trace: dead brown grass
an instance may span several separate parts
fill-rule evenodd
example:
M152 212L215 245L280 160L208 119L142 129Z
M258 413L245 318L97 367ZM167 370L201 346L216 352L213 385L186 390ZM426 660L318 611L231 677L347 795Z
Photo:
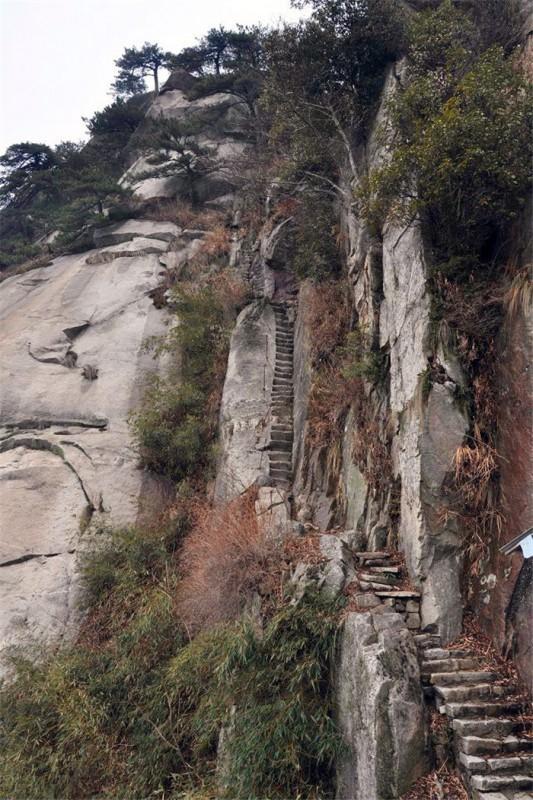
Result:
M47 255L37 256L19 264L7 268L0 272L0 283L13 276L24 274L33 270L49 266L53 263L51 257Z
M314 287L310 293L309 302L309 327L313 334L311 354L314 366L318 367L323 362L330 362L335 359L337 349L344 344L349 329L351 312L347 287L338 281L329 281Z
M207 259L220 258L228 255L231 247L231 235L229 229L220 224L218 224L207 232L203 239L199 248L198 253L206 257Z
M532 264L517 273L513 278L511 283L504 296L504 304L507 314L507 319L514 319L521 311L525 315L529 315L533 307L533 282L531 278L533 267Z
M179 589L177 601L178 613L187 629L191 634L219 623L237 619L257 592L260 596L264 591L263 584L273 572L274 544L267 539L262 528L258 525L255 510L256 490L251 490L226 505L211 507L199 502L194 512L194 526L183 545L181 561L184 576Z
M458 774L450 769L445 763L443 766L431 773L420 778L408 792L402 796L401 800L469 800L469 796Z

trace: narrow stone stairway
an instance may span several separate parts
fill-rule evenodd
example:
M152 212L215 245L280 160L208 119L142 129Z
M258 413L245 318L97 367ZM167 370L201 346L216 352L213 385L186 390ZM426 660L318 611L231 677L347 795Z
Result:
M485 668L480 657L467 649L441 648L439 636L434 634L420 634L415 637L419 650L424 691L428 699L435 702L436 709L448 718L456 760L464 781L474 800L533 800L533 728L531 722L522 717L522 706L512 686L506 683L501 673Z
M407 574L404 564L387 551L381 551L371 552L355 552L356 578L352 585L352 594L357 608L370 608L382 604L392 607L405 618L407 627L414 632L419 630L421 625L420 616L420 593L414 589L406 588Z
M276 324L276 349L271 404L271 423L269 449L269 471L276 484L287 489L291 484L292 471L293 423L293 361L294 339L294 324L289 315L289 303L272 303Z

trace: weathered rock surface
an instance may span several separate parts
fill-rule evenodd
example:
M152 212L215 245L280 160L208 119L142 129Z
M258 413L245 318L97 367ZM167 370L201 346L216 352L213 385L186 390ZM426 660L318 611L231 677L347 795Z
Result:
M368 612L348 614L341 634L340 653L336 674L336 692L337 720L347 746L347 752L338 765L337 778L337 799L343 800L397 800L425 770L426 763L423 703L418 662L415 643L402 618L396 612L382 608Z
M235 158L243 154L246 148L245 131L248 114L245 103L234 95L218 93L194 100L187 99L182 73L178 71L175 81L171 77L162 91L150 106L146 117L156 119L162 117L190 121L196 117L199 121L198 143L208 151L214 168L196 182L195 190L199 200L208 201L220 198L232 192L235 182L231 164ZM187 186L184 178L178 175L170 177L147 177L154 169L143 154L132 165L123 177L124 183L133 187L135 196L145 199L160 197L165 198L172 197ZM174 89L173 84L183 87Z
M135 522L140 498L153 482L137 467L138 459L131 440L127 417L139 399L144 374L158 365L142 349L146 338L164 331L164 313L156 310L148 294L158 285L162 268L157 253L136 252L136 244L149 242L162 252L179 231L177 227L167 223L131 220L98 232L97 240L112 246L56 259L51 266L5 280L0 287L0 319L4 336L0 344L0 494L0 647L29 638L59 639L68 634L76 592L75 566L81 531L92 519L115 525ZM92 366L94 379L84 378L83 367ZM116 246L130 248L125 256L115 252ZM117 256L108 262L103 256L110 252Z
M231 338L230 351L221 405L220 446L221 455L217 473L215 496L217 500L224 501L236 496L261 477L268 474L267 436L269 428L270 402L274 370L275 346L275 321L272 307L258 301L247 306L240 314Z

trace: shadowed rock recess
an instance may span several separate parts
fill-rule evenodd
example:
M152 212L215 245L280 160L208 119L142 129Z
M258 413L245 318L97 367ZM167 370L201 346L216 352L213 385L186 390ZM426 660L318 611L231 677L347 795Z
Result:
M59 682L31 716L52 732L47 761L27 797L131 798L258 800L527 800L533 798L533 563L525 545L506 555L500 548L533 525L532 476L531 198L521 197L498 228L491 216L465 223L461 206L484 179L481 206L490 207L490 165L467 172L457 193L451 176L478 158L494 120L487 111L483 80L497 94L497 58L517 77L531 70L533 36L529 5L501 32L507 0L491 0L489 17L477 2L339 3L315 0L312 35L301 50L310 63L292 64L293 40L267 36L253 69L242 73L195 69L189 48L164 86L146 105L124 161L120 213L108 209L89 230L91 243L0 281L0 652L47 653L46 670L67 653L69 693L85 701L94 741L112 741L90 786L83 740L75 757L64 745L78 723L69 719ZM347 47L337 7L360 15L348 38L359 54L328 78L319 49ZM445 180L420 161L429 151L437 160L467 115L476 141L447 160ZM186 170L173 154L158 172L164 149L142 139L165 122L184 132ZM446 248L442 207L460 221L459 238L481 229L485 238L474 253L462 241ZM124 537L87 579L82 557L119 532ZM26 741L9 750L11 776L38 752ZM368 51L377 62L354 100L342 92L366 74ZM21 739L16 723L5 733L0 719L0 744ZM278 55L296 77L285 88L279 74ZM108 680L120 652L120 691ZM5 798L23 800L12 777ZM4 669L7 689L18 678L12 665ZM381 28L394 6L400 22ZM130 772L144 776L141 788L129 782ZM437 192L443 182L452 187L443 202ZM151 436L139 434L138 409ZM89 579L90 603L79 603ZM123 727L110 735L115 715ZM504 104L494 117L513 114Z

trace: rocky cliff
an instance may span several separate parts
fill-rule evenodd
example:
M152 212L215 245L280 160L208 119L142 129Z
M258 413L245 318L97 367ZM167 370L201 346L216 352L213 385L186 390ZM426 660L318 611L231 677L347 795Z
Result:
M147 341L165 332L169 315L151 299L170 269L175 270L191 256L205 232L184 230L174 223L144 219L142 215L94 230L94 248L80 254L64 256L26 274L7 278L0 286L0 311L2 326L0 397L2 509L0 530L1 590L0 639L2 647L22 641L61 640L76 630L76 562L79 551L92 544L98 528L134 524L147 509L157 507L166 491L165 484L141 468L128 423L129 414L140 402L145 376L159 367L145 347ZM203 180L202 197L222 206L232 201L227 173L228 156L242 151L243 145L224 130L234 130L240 117L233 98L221 93L196 102L188 102L183 91L183 75L177 72L171 88L162 91L149 108L147 117L193 117L208 107L216 112L216 124L202 138L213 151L218 168ZM176 192L167 179L146 178L141 156L123 178L129 183L139 171L144 178L134 184L134 193L145 200L163 198Z
M213 90L190 100L194 78L178 69L151 104L142 125L169 120L195 127L194 142L209 154L210 166L195 183L191 227L166 219L169 202L191 190L184 174L153 173L153 151L134 152L120 184L130 187L136 212L121 221L95 227L92 249L55 258L51 263L0 283L1 353L0 450L2 493L0 552L0 646L32 642L68 643L79 629L79 556L113 528L147 525L163 507L176 529L170 546L162 532L131 556L133 590L119 616L119 635L101 622L116 598L104 581L89 620L97 632L79 647L106 650L133 683L130 660L142 664L139 694L155 692L147 716L158 736L157 759L166 765L164 780L147 778L132 754L132 763L152 793L198 789L199 774L218 796L252 796L255 769L277 774L267 785L277 798L294 786L343 800L395 800L425 797L524 800L531 789L531 729L523 687L531 675L531 559L501 554L500 546L530 526L531 422L531 292L527 273L531 239L528 217L517 213L505 252L510 271L501 270L485 296L499 315L483 358L463 331L442 314L443 296L427 214L385 214L378 224L363 208L369 177L390 160L395 123L394 100L408 85L406 58L388 64L363 128L355 124L335 153L334 181L327 172L329 217L310 219L320 238L333 239L338 261L324 280L302 267L302 232L309 223L307 172L290 167L270 140L250 134L250 108L233 94ZM175 352L147 353L146 341L183 326L173 289L186 284L195 293L224 269L239 281L238 315L228 341L227 363L209 364L221 387L203 396L205 417L217 408L218 426L212 473L162 477L145 468L129 419L142 400L148 374L163 374ZM472 527L471 495L458 480L460 457L475 442L490 463L482 527ZM479 397L483 389L499 407L495 439L481 429ZM199 445L186 408L170 422L186 431L177 446L185 451ZM150 648L165 624L171 618L160 663ZM149 736L142 713L132 752ZM216 223L194 227L198 214L214 211ZM208 255L212 235L223 240L216 257ZM218 319L210 326L221 340L226 330ZM178 353L176 388L186 371ZM404 3L410 12L439 3ZM321 736L299 729L311 719ZM269 730L268 756L257 742ZM107 790L105 773L93 796ZM129 741L129 719L120 734ZM527 62L530 38L521 48Z

